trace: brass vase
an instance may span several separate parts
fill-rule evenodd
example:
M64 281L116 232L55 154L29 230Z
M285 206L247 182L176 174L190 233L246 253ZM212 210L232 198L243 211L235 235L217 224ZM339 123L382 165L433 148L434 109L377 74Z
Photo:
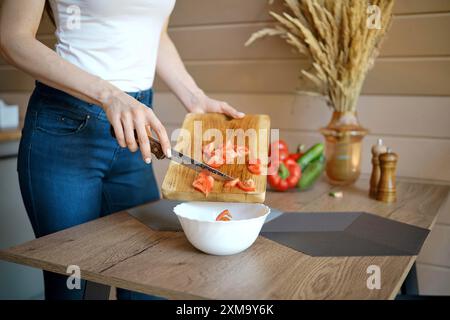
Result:
M346 185L354 183L359 177L361 169L361 162L362 140L368 131L362 127L359 123L356 112L340 112L334 111L330 122L327 127L320 129L325 138L326 156L327 161L326 166L326 174L331 184L338 185Z

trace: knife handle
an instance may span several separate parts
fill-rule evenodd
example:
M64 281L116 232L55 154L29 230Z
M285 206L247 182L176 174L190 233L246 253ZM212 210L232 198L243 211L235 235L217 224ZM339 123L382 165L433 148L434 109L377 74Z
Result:
M153 153L158 160L163 159L166 157L162 149L160 142L149 135L148 136L150 144L151 152L152 153ZM110 133L112 137L116 138L113 126L110 126ZM138 131L134 130L134 134L137 144L139 145L137 132ZM149 133L149 129L147 129L148 134Z

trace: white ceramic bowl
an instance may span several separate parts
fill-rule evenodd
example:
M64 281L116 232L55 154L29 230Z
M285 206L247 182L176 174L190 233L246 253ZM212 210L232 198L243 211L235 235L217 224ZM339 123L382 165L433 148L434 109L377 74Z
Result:
M191 244L198 249L206 253L214 255L229 255L236 254L243 251L252 245L258 236L266 218L270 212L270 208L262 204L246 203L212 202L187 202L176 206L174 210L182 226L184 233ZM232 221L215 221L217 215L226 209L229 210L232 216Z

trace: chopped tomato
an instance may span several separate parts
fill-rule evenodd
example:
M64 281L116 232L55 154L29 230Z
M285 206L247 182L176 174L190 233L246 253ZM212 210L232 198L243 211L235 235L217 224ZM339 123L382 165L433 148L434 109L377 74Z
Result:
M226 209L224 210L216 217L216 221L230 221L232 217L232 216L229 211L230 210Z
M214 145L214 142L212 142L203 146L203 156L205 163L216 168L225 163L233 163L235 158L236 158L237 154L234 149L234 145L231 141L227 141L225 145L221 144L217 146Z
M237 154L233 148L229 149L227 149L224 151L224 155L225 155L224 159L226 163L231 164L235 161L234 160L237 156Z
M247 166L248 169L252 174L259 175L261 174L261 160L259 159L257 159L253 162L255 163L249 163Z
M227 140L227 141L224 147L225 150L229 150L232 149L230 150L234 149L234 145L232 141L231 140Z
M206 171L202 171L202 172L198 174L192 185L195 189L205 194L205 196L208 196L213 187L214 181L213 177Z
M246 192L251 192L256 190L256 188L255 183L253 179L249 179L244 181L239 181L237 184L238 188Z
M205 145L204 145L202 149L204 158L207 159L211 157L213 153L215 148L214 143L215 142L212 142Z
M211 177L212 179L212 176L211 176L209 171L205 169L206 170L202 170L198 175L198 177Z
M240 180L241 179L237 178L236 179L228 181L225 182L224 185L225 188L232 188L236 186Z
M229 140L225 143L226 144L221 146L216 150L216 154L218 154L222 153L224 161L224 162L232 164L237 155L234 149L234 146L231 140Z
M215 154L210 158L206 161L206 164L213 168L217 169L217 168L221 167L224 163L224 159L222 154L218 153L219 154Z
M245 146L237 146L239 145L235 146L235 151L237 155L237 157L241 157L245 156L249 153L249 149Z

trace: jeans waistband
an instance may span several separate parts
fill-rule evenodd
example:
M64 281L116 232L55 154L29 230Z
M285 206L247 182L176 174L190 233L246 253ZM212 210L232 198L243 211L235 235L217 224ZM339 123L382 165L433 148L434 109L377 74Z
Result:
M86 102L69 94L55 88L46 85L36 80L36 86L34 92L34 94L45 96L47 98L53 99L61 101L71 106L75 106L82 109L98 119L107 120L107 117L104 110L98 105ZM146 90L134 92L126 92L126 93L145 105L152 108L153 91L151 88Z

